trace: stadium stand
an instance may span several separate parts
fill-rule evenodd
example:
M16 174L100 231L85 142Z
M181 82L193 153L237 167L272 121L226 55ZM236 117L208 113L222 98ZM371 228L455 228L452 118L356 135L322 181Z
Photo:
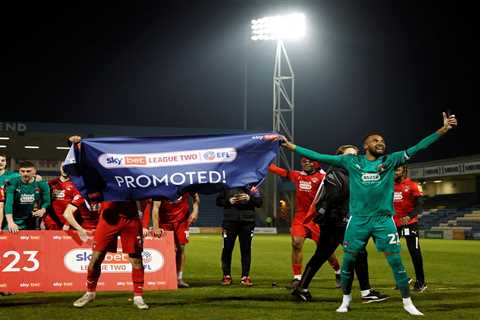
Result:
M420 216L420 227L423 231L426 237L439 237L447 239L480 239L480 210L473 208L466 208L462 209L442 209L425 211Z

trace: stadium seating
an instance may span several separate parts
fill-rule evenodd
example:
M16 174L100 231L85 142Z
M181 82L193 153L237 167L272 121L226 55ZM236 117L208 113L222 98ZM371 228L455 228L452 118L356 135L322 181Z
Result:
M463 209L442 209L425 211L420 215L419 226L428 238L429 232L434 232L431 234L439 233L443 233L442 238L451 239L480 239L480 210L473 208L467 208Z

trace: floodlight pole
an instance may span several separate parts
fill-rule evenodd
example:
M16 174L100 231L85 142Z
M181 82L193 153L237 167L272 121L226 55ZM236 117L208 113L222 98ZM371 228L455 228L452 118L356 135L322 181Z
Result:
M294 142L294 111L295 107L294 98L294 83L295 77L283 40L277 40L274 66L273 79L273 130L283 135L290 141ZM292 151L287 155L284 149L280 147L279 156L275 161L278 164L285 167L289 170L293 170L294 166L294 154ZM274 217L277 218L278 202L278 177L274 174L273 192L274 196L273 201L273 207ZM290 204L290 217L293 218L293 195L289 195L288 203Z

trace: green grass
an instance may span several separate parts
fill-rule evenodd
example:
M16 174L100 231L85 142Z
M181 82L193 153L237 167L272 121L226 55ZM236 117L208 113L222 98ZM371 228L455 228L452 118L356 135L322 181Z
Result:
M233 259L233 271L234 285L224 288L219 285L221 276L220 259L222 240L219 235L194 235L187 247L187 266L183 276L193 288L174 291L146 292L145 298L151 309L144 311L136 310L128 300L131 292L113 293L98 292L96 302L80 310L72 308L72 302L82 293L34 294L19 294L7 297L0 297L0 319L60 319L64 320L79 319L183 319L362 319L400 319L411 318L403 311L398 291L393 290L393 277L384 257L369 245L369 261L371 282L374 287L392 296L391 300L376 304L360 304L358 285L354 282L354 299L351 312L342 315L335 312L341 300L341 291L334 288L334 275L328 263L321 269L311 286L314 301L310 303L297 303L284 287L290 278L290 240L288 236L256 236L253 243L252 276L254 288L239 287L240 261L237 244ZM421 239L428 287L427 292L413 295L414 302L425 315L424 319L480 319L480 278L479 273L480 241L455 241ZM412 276L414 272L403 242L403 262ZM314 244L308 240L305 249L304 264L314 251ZM272 282L276 282L277 286L272 288ZM341 250L336 252L341 257Z

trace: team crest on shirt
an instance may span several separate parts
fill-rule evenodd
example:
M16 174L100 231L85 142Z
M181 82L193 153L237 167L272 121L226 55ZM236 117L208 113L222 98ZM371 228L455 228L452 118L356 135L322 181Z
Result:
M319 179L315 177L314 177L310 180L314 183L318 183L319 181Z
M384 164L380 164L379 166L378 164L377 171L379 173L383 173L386 169L385 170L385 166Z

